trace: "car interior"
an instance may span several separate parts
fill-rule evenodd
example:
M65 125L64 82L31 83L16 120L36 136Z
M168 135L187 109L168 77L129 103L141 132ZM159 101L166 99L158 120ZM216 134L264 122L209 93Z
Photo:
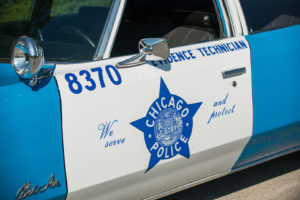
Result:
M158 0L128 0L126 6L110 57L133 54L138 52L138 42L143 38L152 38L156 37L161 38L165 38L168 42L170 48L185 45L206 41L213 40L217 38L224 37L223 27L220 18L217 6L214 0L185 0L184 3L180 0L166 0L162 1Z
M13 41L23 34L31 37L38 41L44 50L45 58L49 61L68 62L92 60L107 18L109 11L109 5L102 6L104 2L111 2L109 1L97 1L97 5L91 4L93 1L87 0L83 3L73 0L64 1L58 0L37 0L32 3L31 11L25 11L30 13L28 19L4 22L0 22L0 60L9 61L10 53ZM216 38L224 37L222 25L215 1L216 0L187 0L183 1L179 0L127 0L126 6L110 57L133 54L138 52L138 42L143 38L150 38L157 37L166 39L170 47L180 46L199 42L212 40ZM70 12L71 5L76 5L79 9L75 12ZM55 6L55 2L61 3ZM55 11L61 12L55 14Z

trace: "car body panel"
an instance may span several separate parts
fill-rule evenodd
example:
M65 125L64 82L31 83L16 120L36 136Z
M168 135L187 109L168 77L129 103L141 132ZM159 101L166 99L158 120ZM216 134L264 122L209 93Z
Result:
M237 167L291 148L295 148L300 145L300 91L299 93L300 80L298 76L300 75L300 49L298 43L300 30L300 25L290 27L246 36L251 48L252 80L253 88L253 136L235 165Z
M297 42L299 40L300 25L285 28L246 36L246 38L249 42L251 49L252 76L253 90L253 98L254 120L253 134L255 135L300 121L300 103L299 105L300 95L298 86L300 85L300 80L298 76L300 73L300 56L299 58L300 48Z
M0 169L1 181L0 186L2 189L1 194L1 198L8 199L15 199L21 196L16 194L21 187L30 182L32 189L35 185L42 186L47 184L52 174L59 181L60 186L31 197L30 199L65 199L67 192L64 164L61 128L60 98L54 76L47 81L46 79L47 84L40 88L33 89L19 80L11 64L0 64L0 120L1 134L0 154L2 159Z
M2 180L0 187L5 189L1 195L8 199L15 198L20 188L30 182L31 187L46 185L52 173L59 182L60 186L26 198L29 199L125 199L154 199L236 171L300 148L300 123L299 62L299 25L272 31L248 35L246 23L238 0L230 1L216 1L224 27L224 33L228 38L173 48L168 62L162 61L148 62L140 66L118 70L115 65L131 56L110 58L110 54L126 2L125 0L115 0L106 26L105 33L102 37L94 58L103 60L72 64L57 63L54 77L44 79L34 87L30 87L27 82L18 77L10 64L0 64L0 94L1 156L3 160L0 168ZM182 146L186 151L169 158L151 161L153 155L149 150L147 140L139 121L145 117L164 89L182 99L189 105L198 105L192 118L192 131L186 146ZM239 76L223 79L222 72L243 68L247 71ZM228 45L222 54L212 49L217 45ZM234 113L227 115L220 114L225 107L235 109ZM232 43L243 41L246 46L240 49ZM220 112L219 116L212 117L214 112ZM177 53L181 53L183 57L178 57Z
M115 75L111 67L108 71L106 66L113 66L127 57L121 57L95 62L69 65L57 64L55 74L58 83L62 105L63 136L64 140L65 161L68 184L68 198L73 199L103 198L124 199L138 199L153 195L208 176L230 170L248 141L252 133L252 102L250 54L249 46L243 37L239 37L180 47L171 49L170 63L162 62L150 62L144 65L117 70L120 76ZM147 110L157 97L163 80L171 94L177 95L185 100L189 104L202 103L193 118L192 131L188 145L190 154L185 156L177 155L173 158L161 160L149 169L151 161L149 152L145 144L144 134L131 123L147 115ZM226 79L222 78L222 72L242 67L246 68L246 73L236 77ZM228 44L226 52L220 53L214 52L213 46ZM178 52L184 52L190 58L181 60L176 56ZM124 143L110 146L109 142L124 139ZM224 111L231 108L235 111L231 114L225 115ZM107 136L102 137L104 124L107 128ZM244 42L245 46L234 46L240 41ZM109 70L117 84L112 81L109 76ZM102 78L97 74L100 66L102 73ZM232 80L237 81L237 87L232 86ZM112 185L119 190L117 194L112 189ZM218 116L212 117L214 112L219 112ZM78 82L83 89L79 90ZM236 121L243 125L237 126ZM72 82L77 78L77 83ZM68 77L72 74L72 79Z

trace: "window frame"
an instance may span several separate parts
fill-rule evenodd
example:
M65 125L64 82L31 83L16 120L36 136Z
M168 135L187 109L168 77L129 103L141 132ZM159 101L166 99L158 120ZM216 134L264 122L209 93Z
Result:
M240 21L241 26L243 33L243 35L247 35L249 34L248 29L247 23L246 21L242 7L240 3L240 0L234 0L236 5L238 14Z
M222 23L223 25L224 33L226 36L227 37L232 37L232 32L233 34L231 22L229 17L229 13L227 5L226 6L224 0L215 0L216 3L219 10L218 9L218 13L221 18Z
M239 0L219 0L223 2L224 2L225 8L226 12L227 10L229 21L229 25L230 23L232 33L230 37L244 36L245 34L244 29L243 29L240 15L238 7Z
M101 60L110 58L111 52L115 41L125 8L127 0L113 0L112 7L108 16L108 19L105 26L104 31L101 36L94 58L94 60ZM234 27L235 27L231 19L230 10L231 8L227 4L227 0L212 0L215 5L217 15L222 24L222 31L225 37L220 36L220 39L227 38L235 36L233 31ZM128 56L127 54L123 56Z
M113 0L104 28L99 40L93 59L94 61L99 60L110 58L110 54L118 31L118 28L121 22L121 20L126 3L126 0Z

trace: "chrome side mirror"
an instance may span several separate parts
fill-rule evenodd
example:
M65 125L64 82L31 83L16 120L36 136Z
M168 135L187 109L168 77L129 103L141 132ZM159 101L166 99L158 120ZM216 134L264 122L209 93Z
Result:
M42 48L35 40L29 37L25 36L21 36L14 42L11 53L11 61L14 68L17 74L24 79L30 80L29 81L29 85L33 86L37 83L38 77L39 79L38 75L42 68L45 62L43 49ZM51 69L48 66L47 70Z
M139 54L116 64L116 67L119 68L131 67L139 65L146 63L146 61L154 61L165 60L169 58L170 52L167 41L165 39L161 38L149 38L145 39L142 39L139 43Z

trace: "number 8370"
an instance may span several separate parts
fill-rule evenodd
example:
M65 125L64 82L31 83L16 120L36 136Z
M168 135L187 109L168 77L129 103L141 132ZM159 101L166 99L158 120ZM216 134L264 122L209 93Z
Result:
M86 83L83 84L79 82L76 75L73 73L69 73L65 74L65 79L68 83L69 88L71 92L75 94L79 94L82 92L84 88L90 91L92 91L96 89L96 84L95 80L91 77L91 73L97 73L101 88L107 87L103 77L103 71L104 71L101 67L97 67L89 70L82 70L79 72L79 76L84 76ZM117 69L112 65L109 65L105 66L105 72L108 76L110 81L114 84L117 85L121 84L122 81L121 76Z

